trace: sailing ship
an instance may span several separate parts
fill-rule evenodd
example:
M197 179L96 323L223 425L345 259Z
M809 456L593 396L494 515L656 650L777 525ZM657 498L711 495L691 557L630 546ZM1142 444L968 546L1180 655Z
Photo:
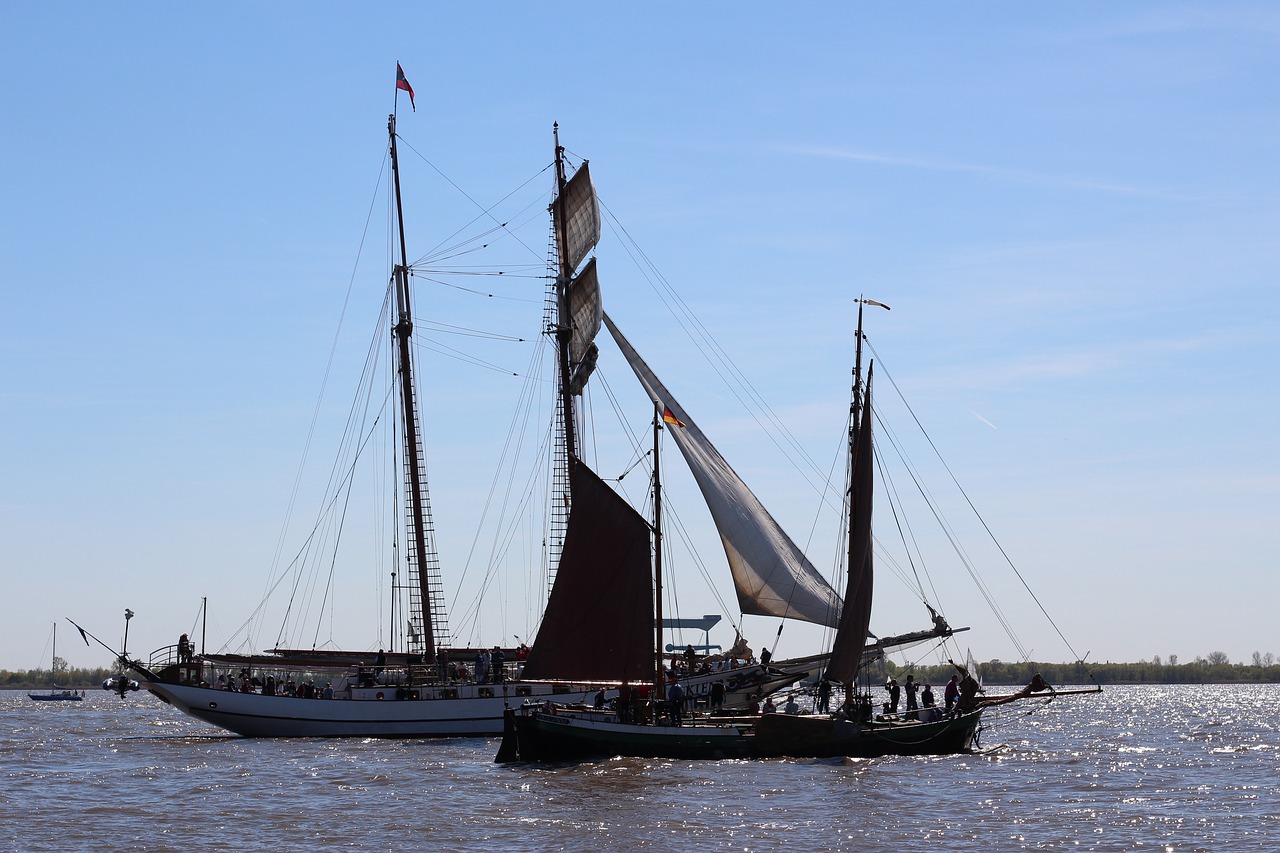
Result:
M83 701L83 693L77 690L61 689L57 687L56 683L52 683L48 693L28 693L29 699L37 701ZM52 641L51 664L50 670L51 676L56 675L57 658L56 650L57 625L54 621L52 629Z
M397 145L396 116L393 112L387 123L398 254L390 279L396 313L391 329L394 345L407 530L403 572L409 578L408 637L402 648L371 652L284 648L248 654L196 651L186 634L178 644L155 650L146 662L121 655L121 662L137 675L143 687L186 714L247 737L418 737L495 735L502 732L504 709L521 702L593 696L602 690L612 699L629 678L644 677L645 663L622 655L639 616L627 620L590 605L616 595L606 580L614 573L595 571L601 560L648 563L648 525L626 506L608 498L613 493L583 465L574 465L563 503L577 519L566 529L556 576L594 575L599 584L586 598L567 598L558 582L547 604L540 632L532 647L459 648L449 645L438 559L435 555L414 375L414 320ZM600 236L599 206L586 162L568 179L557 127L555 131L556 193L551 207L557 256L554 280L558 303L554 329L559 372L558 416L569 460L576 454L575 404L594 366L601 309L594 257L584 263ZM714 680L722 683L726 707L745 707L752 697L794 684L814 668L810 661L784 668L751 662L694 677L690 689L707 691ZM557 636L551 625L570 629L568 636ZM485 663L472 668L466 665L481 657Z
M723 488L726 465L612 322L607 326L661 416L654 419L654 557L651 567L636 547L627 619L633 645L628 677L650 680L650 692L612 710L532 701L508 712L497 761L559 761L616 755L685 759L951 754L968 750L975 744L985 706L1012 702L1051 688L1038 677L1016 695L978 698L976 682L966 675L955 707L875 712L869 691L869 669L889 648L949 637L956 632L934 611L934 628L868 642L874 585L872 550L873 442L870 364L864 377L862 362L863 304L881 304L860 299L857 332L857 350L847 449L846 524L846 583L843 597L830 596L817 584L811 585L814 606L826 608L835 632L822 677L826 684L842 686L843 698L833 710L822 706L819 713L685 714L683 688L672 694L658 657L644 647L654 619L661 620L660 604L640 593L647 588L661 589L661 487L658 475L658 435L667 423L715 515L730 516L752 502ZM733 550L724 521L717 519L727 550ZM636 517L629 522L639 534L644 521ZM866 686L857 690L860 675Z

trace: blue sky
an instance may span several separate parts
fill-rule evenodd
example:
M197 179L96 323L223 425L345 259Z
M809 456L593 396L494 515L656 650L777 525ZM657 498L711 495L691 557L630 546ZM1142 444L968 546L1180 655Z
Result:
M411 254L423 254L477 214L472 200L494 201L531 178L545 191L553 121L573 155L589 158L602 201L815 459L830 459L847 405L854 297L863 292L893 307L874 316L870 337L970 496L1075 651L1096 661L1280 651L1273 626L1280 552L1278 353L1280 14L1271 4L726 4L130 4L11 5L0 33L3 302L0 320L0 596L15 605L0 622L0 668L38 667L51 622L69 616L107 639L118 639L123 608L134 609L130 648L146 652L191 629L202 596L210 596L210 632L237 627L265 588L348 286L355 328L381 300L382 273L352 275L381 165L397 59L416 89L417 112L402 112ZM609 312L798 541L806 544L817 502L685 340L615 231L598 248ZM432 484L446 574L469 550L520 381L444 359L429 365ZM541 291L529 281L494 285L505 306L496 315L461 293L424 295L430 311L476 325L536 331ZM998 559L982 557L984 575L1033 658L1072 657ZM981 602L957 590L944 606L979 659L1018 657ZM369 565L342 595L341 644L377 645ZM530 630L514 575L477 629L488 644ZM878 601L873 630L914 628L920 606ZM690 499L682 518L710 543L703 560L714 566L716 542ZM611 351L600 368L619 395L636 393ZM69 641L58 650L75 665L103 665L105 655ZM535 256L544 251L546 230L536 207L522 210ZM532 343L484 355L522 372ZM681 604L688 615L724 612L717 600L692 592ZM788 628L783 654L812 652L813 636ZM758 647L777 627L761 620L748 633ZM832 549L818 534L810 547L820 568Z

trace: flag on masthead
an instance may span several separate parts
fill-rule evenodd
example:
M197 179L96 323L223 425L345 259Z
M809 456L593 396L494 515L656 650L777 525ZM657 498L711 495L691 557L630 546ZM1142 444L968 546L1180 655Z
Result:
M396 86L397 90L403 90L407 92L410 98L412 110L416 112L416 106L414 102L414 92L405 75L400 64L397 62L397 73Z

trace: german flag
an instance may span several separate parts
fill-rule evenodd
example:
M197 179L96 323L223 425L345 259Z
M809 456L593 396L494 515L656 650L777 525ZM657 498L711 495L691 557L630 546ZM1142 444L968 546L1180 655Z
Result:
M663 411L663 421L668 424L683 428L687 425L680 420L672 413L670 409L664 406Z

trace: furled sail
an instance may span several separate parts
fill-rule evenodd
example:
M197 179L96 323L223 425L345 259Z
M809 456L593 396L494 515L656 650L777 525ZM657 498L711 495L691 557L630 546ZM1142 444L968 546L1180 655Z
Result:
M567 266L564 275L570 274L599 241L601 226L598 202L590 176L588 163L584 162L575 174L565 185L563 190L554 203L557 208L554 220L558 245L562 247Z
M874 467L872 457L871 371L869 369L860 423L851 448L849 553L845 605L836 633L826 678L836 681L851 683L857 674L866 642L871 613L873 585L872 544L872 501L874 482Z
M641 383L654 402L667 408L673 417L684 425L670 430L696 480L716 524L725 548L742 613L792 618L832 627L836 626L840 611L840 597L818 572L643 361L606 313L603 320Z
M655 673L653 596L650 524L581 461L574 462L571 475L572 507L555 582L536 638L524 666L523 677L533 679L651 682Z

